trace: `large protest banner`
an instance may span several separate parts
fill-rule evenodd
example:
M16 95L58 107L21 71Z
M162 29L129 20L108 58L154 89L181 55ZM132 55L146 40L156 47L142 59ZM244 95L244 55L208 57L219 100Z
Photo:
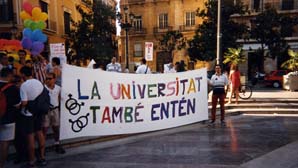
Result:
M65 64L62 71L61 115L60 136L61 139L66 139L87 136L94 136L137 133L158 130L185 125L208 119L207 82L207 78L206 69L202 69L178 73L162 74L133 74L109 72L95 69L82 68Z

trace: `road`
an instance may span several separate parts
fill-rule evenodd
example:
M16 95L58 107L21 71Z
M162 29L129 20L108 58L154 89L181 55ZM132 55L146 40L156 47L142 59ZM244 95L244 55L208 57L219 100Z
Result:
M66 154L59 155L49 151L46 156L49 162L48 168L119 168L220 168L257 167L264 168L269 167L275 168L279 167L298 168L298 116L248 115L227 116L227 125L223 128L219 123L214 126L208 126L207 124L199 123L167 130L160 131L138 135L105 143L100 143L68 149ZM8 167L18 167L21 165L13 165L10 160Z

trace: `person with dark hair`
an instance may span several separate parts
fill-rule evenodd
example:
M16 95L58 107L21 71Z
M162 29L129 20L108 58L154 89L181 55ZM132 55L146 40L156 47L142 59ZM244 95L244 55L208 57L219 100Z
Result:
M218 100L219 99L220 108L221 114L221 124L224 125L225 125L225 106L224 108L226 94L225 91L225 86L229 84L229 82L227 76L221 72L221 67L220 65L216 65L215 68L215 74L211 77L210 82L213 88L212 100L211 119L211 120L210 124L214 124L216 119L216 108Z
M9 62L8 61L8 57L6 52L1 52L0 55L0 71L4 68L8 67Z
M138 74L151 74L151 70L150 69L146 63L147 62L145 58L142 58L141 63L142 64L138 66L136 72Z
M4 95L6 99L6 108L4 112L4 114L0 115L0 167L2 168L3 167L7 157L8 151L9 142L13 140L15 137L15 120L18 109L20 104L20 100L19 89L12 83L11 82L13 79L13 72L11 69L7 68L3 68L1 71L0 80L0 88Z
M117 60L116 57L112 57L111 62L112 63L109 63L106 67L106 71L115 72L122 72L121 65L117 62L115 61Z
M228 103L231 103L233 95L235 94L236 101L234 102L237 104L238 104L239 94L239 88L241 83L240 82L240 71L238 70L238 66L236 65L232 65L231 67L230 76L229 74L229 79L231 82L231 86L230 88L231 94L230 94Z
M18 75L20 74L20 70L24 65L25 67L25 61L26 63L25 57L26 59L26 54L27 54L25 50L20 50L18 51L19 61L15 63L16 73Z
M52 71L55 75L56 77L56 81L55 85L56 84L59 86L61 86L61 80L62 78L61 73L62 69L61 71L60 60L61 59L57 57L53 57L52 60L52 69L51 73Z
M59 131L60 119L60 107L59 109L60 97L61 87L56 84L55 85L56 80L56 76L55 73L51 72L46 74L46 79L45 86L48 91L49 91L50 99L50 111L49 109L48 114L45 115L43 122L43 132L45 137L46 137L49 127L51 127L53 131L54 135L55 145L55 149L56 153L63 154L65 153L65 151L61 145L60 146L59 135L60 129Z
M22 116L21 121L22 127L22 131L26 136L28 144L28 150L29 160L28 167L35 167L35 137L36 135L38 141L39 147L39 158L37 162L37 164L43 166L47 164L46 160L45 159L45 139L42 130L42 123L44 115L43 115L39 113L35 113L34 115L28 110L27 106L29 102L35 100L42 92L44 88L43 84L38 80L33 78L32 73L32 68L25 66L20 69L21 75L25 82L21 85L20 91L21 103L21 112Z

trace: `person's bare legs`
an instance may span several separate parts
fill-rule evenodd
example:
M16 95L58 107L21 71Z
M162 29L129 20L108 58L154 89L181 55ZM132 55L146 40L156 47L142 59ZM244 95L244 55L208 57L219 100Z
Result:
M228 101L228 104L232 103L232 97L234 93L233 85L229 85L231 86L230 89L230 93Z
M33 165L35 162L35 142L34 133L31 133L27 135L28 147L28 148L29 164Z
M40 159L45 159L45 137L42 130L38 131L37 130L36 134L39 146L40 154Z
M238 104L239 94L239 89L235 89L235 93L236 99L235 103Z
M0 168L4 168L4 164L7 158L8 149L9 143L9 141L0 141Z

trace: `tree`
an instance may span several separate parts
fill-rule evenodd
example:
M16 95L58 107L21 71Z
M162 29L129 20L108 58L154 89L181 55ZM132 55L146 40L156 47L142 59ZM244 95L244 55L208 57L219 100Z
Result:
M186 46L185 38L184 38L182 33L179 31L167 31L166 34L162 35L161 39L159 39L159 44L160 42L159 49L164 51L170 54L170 55L173 60L173 51L176 50L180 50Z
M290 59L289 59L282 64L281 66L293 71L298 71L298 52L294 52L293 50L288 50L288 54L290 57Z
M83 1L86 6L78 5L76 7L82 18L80 21L76 22L72 21L74 29L71 30L70 36L72 40L72 49L76 51L78 57L81 58L95 59L98 62L106 63L110 61L113 56L115 56L116 46L116 41L112 38L116 36L116 28L115 24L116 16L116 11L111 7L107 5L101 1L97 1L83 0Z
M283 55L284 57L288 47L284 37L290 36L293 31L293 26L297 24L296 19L290 17L279 13L273 8L269 6L266 6L264 11L257 16L253 22L254 26L252 26L251 33L251 38L255 39L262 46L258 50L258 55L260 58L259 70L264 71L264 57L275 59L276 57L280 60L284 60ZM265 47L268 47L269 52L265 56ZM280 65L281 61L278 61L278 66Z
M197 9L197 16L203 19L203 23L199 25L197 29L193 38L188 41L189 47L188 52L191 60L196 61L196 60L209 61L214 60L216 56L216 40L217 33L216 35L217 25L217 1L209 1L205 3L205 9ZM242 38L243 34L248 31L247 27L243 24L239 24L231 20L230 17L233 14L243 14L248 11L241 2L234 5L228 4L222 8L222 47L223 53L226 52L228 48L238 48L239 44L236 41L237 39Z
M245 57L242 53L242 48L228 48L228 51L225 53L224 58L225 58L223 62L225 64L230 63L231 65L234 64L232 65L237 65L246 61Z

